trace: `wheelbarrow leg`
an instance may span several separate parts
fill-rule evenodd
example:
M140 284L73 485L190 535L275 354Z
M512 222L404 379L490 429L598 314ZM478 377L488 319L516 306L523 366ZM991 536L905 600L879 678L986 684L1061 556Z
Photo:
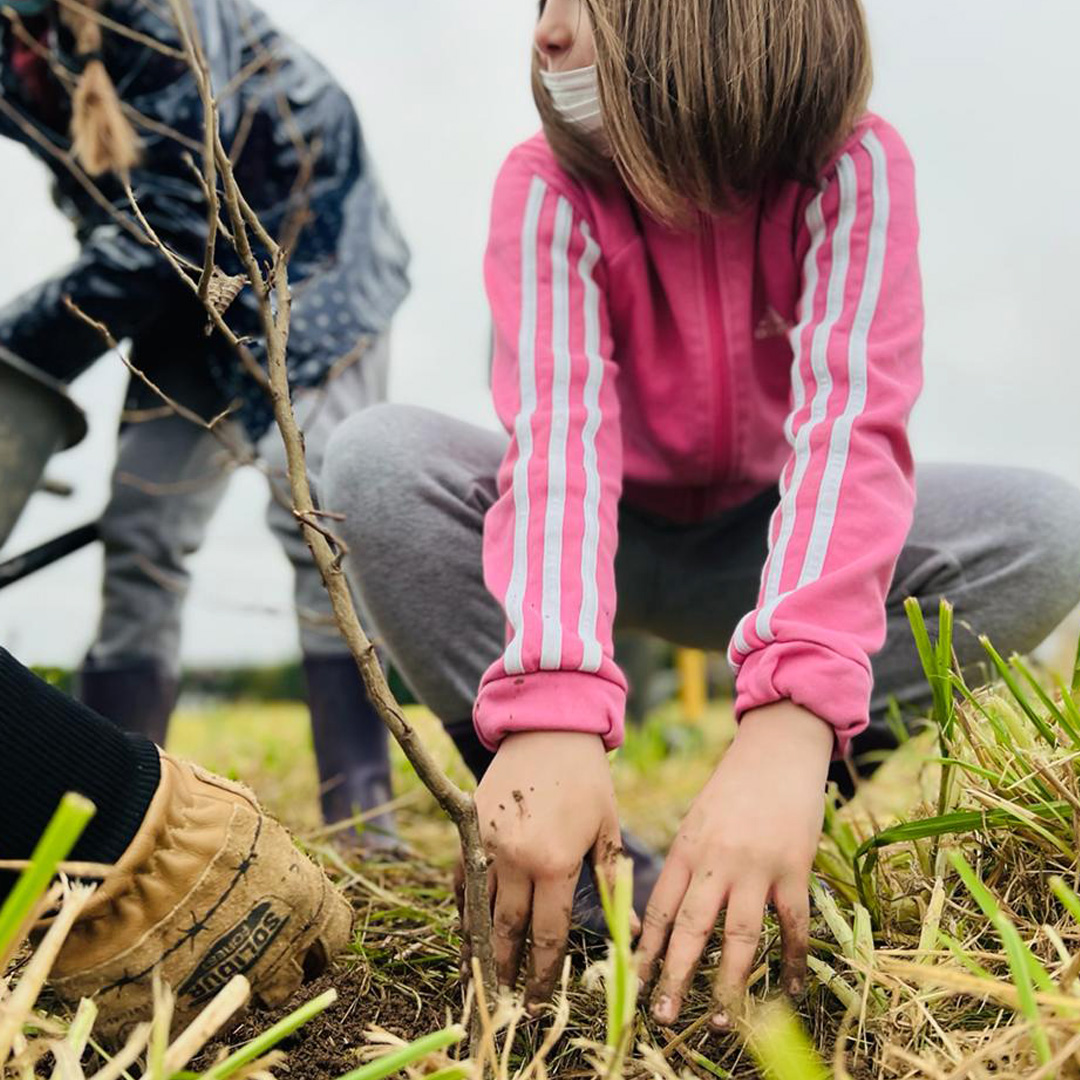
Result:
M98 524L95 522L78 528L19 555L0 563L0 589L13 584L38 571L43 569L98 540L100 536Z

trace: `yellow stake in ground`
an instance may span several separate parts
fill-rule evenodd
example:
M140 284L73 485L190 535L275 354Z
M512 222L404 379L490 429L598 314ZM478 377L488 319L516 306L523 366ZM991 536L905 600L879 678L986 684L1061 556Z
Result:
M680 682L680 700L683 712L686 718L692 721L700 721L704 716L708 697L706 652L680 648L675 655Z

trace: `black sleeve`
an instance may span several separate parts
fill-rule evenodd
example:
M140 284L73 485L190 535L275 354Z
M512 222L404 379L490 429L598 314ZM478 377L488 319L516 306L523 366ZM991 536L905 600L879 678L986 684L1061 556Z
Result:
M0 647L0 740L4 748L5 779L0 784L0 858L27 859L65 793L73 790L92 800L98 810L72 853L73 860L112 863L120 857L139 828L159 783L160 767L157 749L142 737L130 735L34 675ZM0 874L0 900L13 881L10 874Z

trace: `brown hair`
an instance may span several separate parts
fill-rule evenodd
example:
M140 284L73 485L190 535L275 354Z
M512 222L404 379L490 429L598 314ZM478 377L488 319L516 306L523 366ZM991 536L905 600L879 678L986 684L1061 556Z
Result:
M794 178L811 184L864 111L873 78L868 33L860 0L582 0L592 21L604 130L601 144L560 116L538 76L539 56L534 63L533 90L549 142L564 167L587 180L610 174L612 164L637 200L656 217L672 223L685 222L695 210L713 214L731 210L772 183Z
M72 125L73 151L78 161L90 176L97 177L109 172L125 175L139 160L139 140L131 124L123 112L118 94L101 57L103 42L102 26L96 13L102 0L81 0L71 4L61 0L61 19L74 35L76 56L83 59L84 65L73 94L72 105Z

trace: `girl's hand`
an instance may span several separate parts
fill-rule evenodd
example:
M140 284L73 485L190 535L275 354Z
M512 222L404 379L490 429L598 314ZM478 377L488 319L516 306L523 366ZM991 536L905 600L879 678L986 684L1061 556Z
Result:
M809 908L809 877L823 822L825 784L834 741L832 728L812 714L788 701L747 713L732 744L685 818L647 908L641 944L643 980L650 983L663 956L663 969L651 1002L654 1020L667 1026L677 1020L685 994L722 909L726 911L722 952L711 1025L718 1030L729 1030L740 1010L762 930L764 906L771 902L778 914L783 937L782 988L797 997L805 987Z
M569 931L575 890L584 857L591 852L595 869L612 885L621 844L618 816L605 747L598 735L562 732L526 732L505 737L476 794L482 836L491 865L496 960L500 985L514 987L528 937L532 946L525 993L526 1005L532 1009L549 1000L560 976Z

